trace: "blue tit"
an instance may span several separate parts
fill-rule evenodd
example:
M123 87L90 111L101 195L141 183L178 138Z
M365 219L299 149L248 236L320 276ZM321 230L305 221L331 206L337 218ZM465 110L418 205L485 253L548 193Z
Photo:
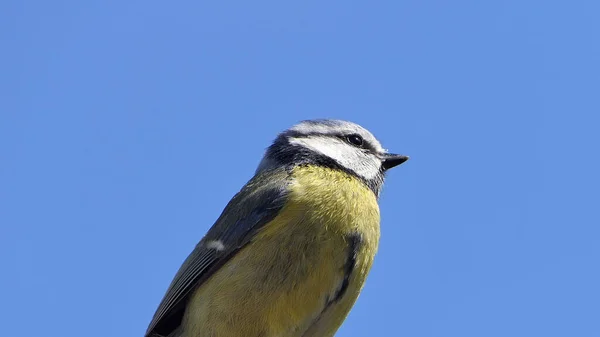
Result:
M281 133L268 148L253 177L231 200L214 224L183 263L170 285L147 330L145 337L322 337L333 336L345 319L360 293L377 251L380 234L380 214L377 202L387 170L405 162L409 157L386 152L371 133L357 124L339 120L309 120L300 123Z

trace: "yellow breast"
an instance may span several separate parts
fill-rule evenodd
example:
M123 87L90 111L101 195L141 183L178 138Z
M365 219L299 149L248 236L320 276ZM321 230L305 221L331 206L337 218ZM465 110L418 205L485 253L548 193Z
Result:
M190 323L186 331L198 331L190 336L218 336L311 337L332 336L343 321L358 296L372 263L379 242L379 210L375 195L359 179L340 171L314 166L303 166L292 171L293 182L285 205L276 217L253 238L251 243L239 252L197 290L191 301L190 310L186 315ZM359 235L361 240L356 251L354 266L343 296L333 301L343 282L349 256L349 237Z
M354 176L337 170L317 166L297 167L293 172L294 184L292 184L289 200L286 206L294 211L301 211L305 217L310 217L309 225L317 231L324 231L323 234L328 235L335 233L348 233L353 231L364 235L366 240L371 240L376 244L379 237L379 209L376 198L373 192Z

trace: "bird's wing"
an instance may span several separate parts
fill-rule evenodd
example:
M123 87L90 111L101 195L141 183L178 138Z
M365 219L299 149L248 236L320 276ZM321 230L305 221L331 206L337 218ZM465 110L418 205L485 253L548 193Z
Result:
M156 312L146 332L146 337L157 336L167 336L176 329L181 323L189 295L246 244L250 241L258 229L273 219L283 206L287 193L287 186L289 182L289 176L285 169L264 172L253 178L231 200L213 226L186 259L175 276Z

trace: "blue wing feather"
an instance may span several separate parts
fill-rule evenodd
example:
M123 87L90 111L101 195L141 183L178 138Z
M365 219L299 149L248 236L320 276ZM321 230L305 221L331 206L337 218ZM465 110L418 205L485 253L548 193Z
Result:
M287 187L289 183L289 173L284 169L276 169L262 172L250 180L231 200L215 223L186 259L175 276L156 312L146 332L146 337L155 336L168 336L179 327L183 316L189 295L238 251L249 242L256 231L273 219L284 205L287 194ZM225 248L221 250L207 248L204 243L219 240Z

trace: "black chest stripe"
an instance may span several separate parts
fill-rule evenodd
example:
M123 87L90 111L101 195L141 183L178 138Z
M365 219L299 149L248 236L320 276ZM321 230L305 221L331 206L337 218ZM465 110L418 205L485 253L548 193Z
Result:
M357 255L358 255L360 248L363 243L363 239L361 235L356 233L346 237L348 245L348 254L346 262L344 266L344 278L339 288L333 296L328 298L323 309L304 333L303 336L315 326L318 324L323 315L331 306L342 298L346 292L350 282L350 278L356 266Z
M348 246L348 255L344 269L344 278L340 288L335 295L332 300L330 300L326 307L327 307L332 303L339 301L344 295L348 287L351 275L355 267L356 263L357 256L359 252L363 240L361 235L357 233L347 236Z

